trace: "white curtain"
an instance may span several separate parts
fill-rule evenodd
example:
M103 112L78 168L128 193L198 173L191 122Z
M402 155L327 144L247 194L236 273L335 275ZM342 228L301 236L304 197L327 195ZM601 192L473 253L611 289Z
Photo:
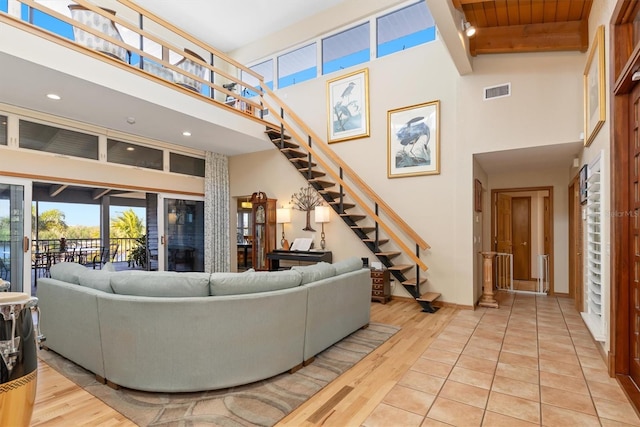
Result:
M228 158L221 154L206 152L205 162L205 200L204 204L205 216L205 229L204 233L205 243L205 272L230 272L230 244L229 231L230 227L229 208L230 204L229 187Z

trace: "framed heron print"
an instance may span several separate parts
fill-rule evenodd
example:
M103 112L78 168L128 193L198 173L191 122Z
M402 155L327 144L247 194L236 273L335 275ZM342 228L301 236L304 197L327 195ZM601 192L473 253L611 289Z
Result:
M327 103L328 133L328 142L332 143L369 136L368 73L368 69L364 69L332 79L327 82L328 99Z
M425 103L388 111L388 178L422 175L439 174L440 170L439 115L440 100Z

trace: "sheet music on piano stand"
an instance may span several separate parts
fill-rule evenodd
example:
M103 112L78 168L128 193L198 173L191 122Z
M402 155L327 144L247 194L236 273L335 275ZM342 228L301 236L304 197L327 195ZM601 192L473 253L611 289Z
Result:
M290 247L289 251L309 251L313 242L313 239L309 238L295 238L294 241Z

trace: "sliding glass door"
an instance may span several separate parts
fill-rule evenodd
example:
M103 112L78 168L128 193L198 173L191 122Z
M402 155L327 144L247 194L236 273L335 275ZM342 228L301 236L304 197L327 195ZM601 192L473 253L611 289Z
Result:
M12 180L2 177L0 181L0 279L10 283L10 291L32 294L30 273L31 269L30 254L29 232L31 225L31 216L26 214L25 206L30 206L31 200L31 183L17 180Z
M204 201L164 197L164 265L166 271L182 271L186 272L195 271L204 272Z

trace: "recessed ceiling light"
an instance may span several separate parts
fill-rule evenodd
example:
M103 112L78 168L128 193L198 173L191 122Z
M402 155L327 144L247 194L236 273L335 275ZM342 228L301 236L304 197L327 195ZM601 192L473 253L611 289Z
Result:
M185 131L181 134L184 136L191 136L191 132L187 131Z
M125 149L128 151L135 151L135 148L130 146Z
M47 97L48 98L52 100L59 100L62 98L58 95L53 93L50 93L46 95Z

